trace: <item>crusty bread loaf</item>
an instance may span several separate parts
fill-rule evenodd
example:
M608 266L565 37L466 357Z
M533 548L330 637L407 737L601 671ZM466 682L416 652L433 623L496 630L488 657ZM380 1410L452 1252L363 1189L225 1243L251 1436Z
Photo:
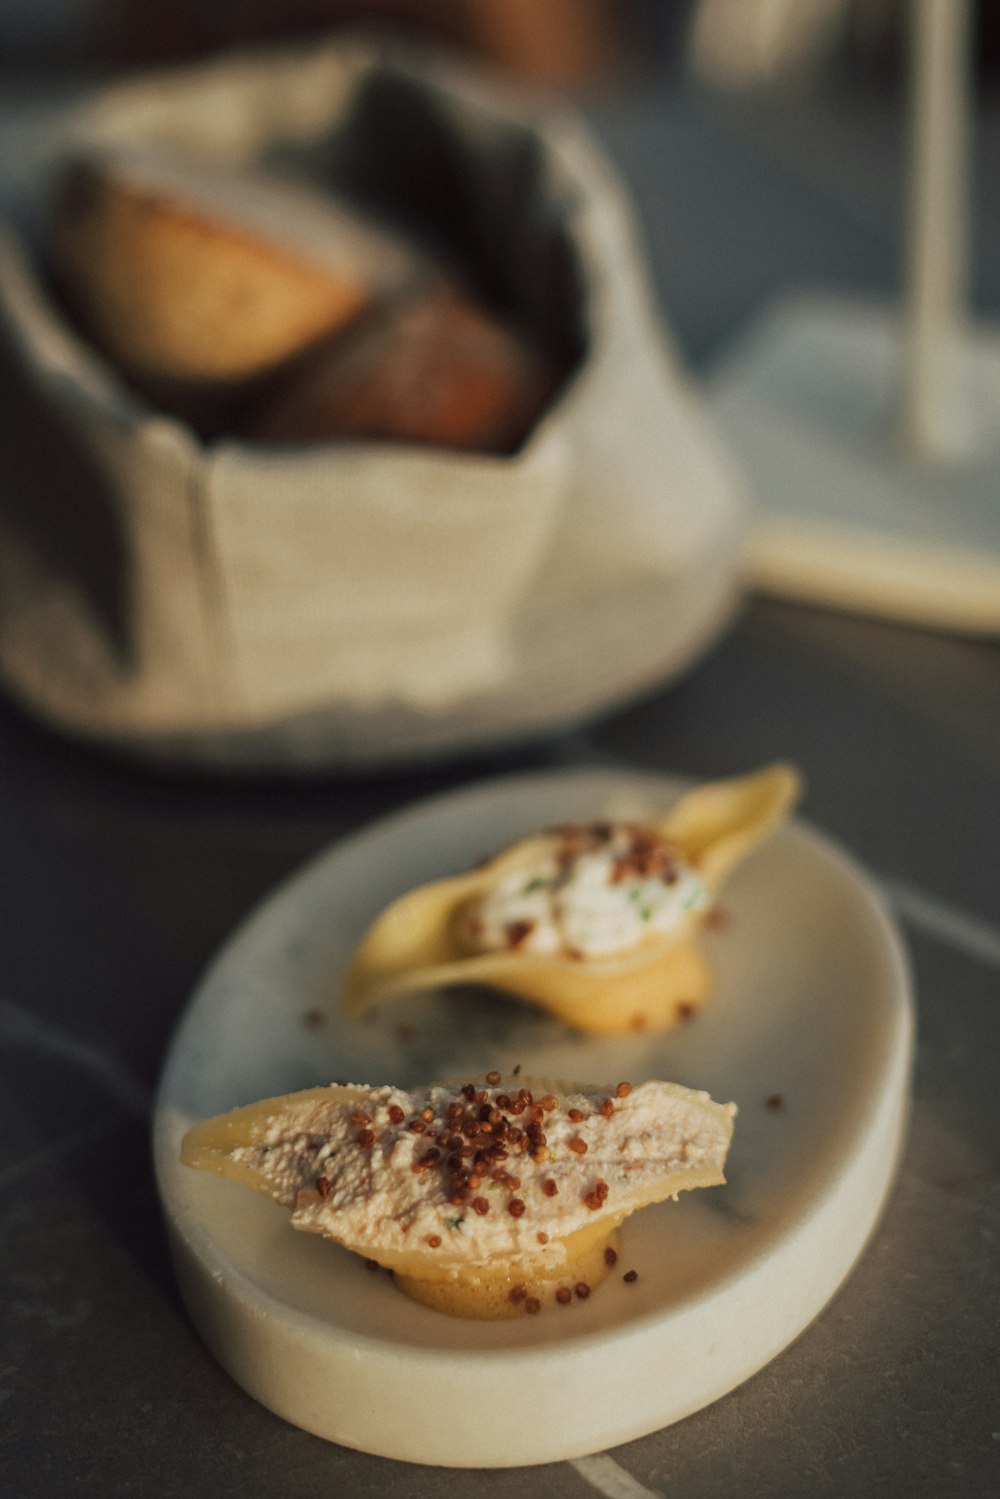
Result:
M346 333L313 350L283 380L257 414L248 434L259 440L278 443L349 439L437 445L478 453L510 453L520 446L552 393L556 376L551 361L521 332L503 323L449 284L438 282L432 287L381 305Z
M399 238L318 192L270 178L192 168L146 154L118 152L78 159L64 174L53 217L51 260L63 292L86 332L132 381L148 392L198 401L222 390L237 389L288 360L310 344L343 328L376 297L397 291L419 275L418 255Z

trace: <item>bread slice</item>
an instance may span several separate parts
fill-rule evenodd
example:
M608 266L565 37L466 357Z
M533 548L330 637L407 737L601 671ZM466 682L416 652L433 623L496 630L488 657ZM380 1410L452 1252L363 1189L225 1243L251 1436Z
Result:
M420 274L418 255L402 239L329 196L283 180L191 165L145 152L114 151L92 154L73 161L64 173L54 205L51 260L61 286L83 328L127 376L147 391L202 394L244 386L350 322L376 297L397 291Z

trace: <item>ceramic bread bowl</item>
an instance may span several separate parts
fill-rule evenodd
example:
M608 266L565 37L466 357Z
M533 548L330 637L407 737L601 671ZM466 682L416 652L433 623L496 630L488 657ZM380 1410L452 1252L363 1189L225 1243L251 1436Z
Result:
M712 981L708 963L693 941L729 874L785 817L799 795L799 777L792 767L777 764L747 776L708 783L686 794L660 818L649 823L601 822L557 828L525 838L473 870L419 887L392 903L367 930L349 964L339 998L347 1015L359 1018L376 1005L424 990L463 985L498 990L536 1004L579 1030L602 1033L666 1027L684 1018L706 998Z

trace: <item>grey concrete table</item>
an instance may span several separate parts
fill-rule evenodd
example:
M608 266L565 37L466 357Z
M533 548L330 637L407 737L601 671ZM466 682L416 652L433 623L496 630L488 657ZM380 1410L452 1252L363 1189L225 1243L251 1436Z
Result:
M317 1496L605 1496L680 1495L685 1499L981 1496L1000 1492L1000 1244L1000 652L994 642L955 639L756 600L694 674L584 730L491 758L370 779L240 784L153 775L66 743L0 707L0 1493L16 1499ZM702 777L732 772L779 755L798 762L809 781L804 814L850 847L885 885L910 943L918 991L919 1039L909 1143L896 1189L870 1249L833 1302L791 1348L737 1391L681 1424L598 1458L521 1471L447 1472L398 1464L333 1447L281 1422L239 1390L206 1353L176 1298L150 1166L147 1109L172 1028L198 975L232 925L283 876L335 837L416 796L514 768L611 762ZM700 368L768 295L801 281L888 289L896 269L893 217L899 145L886 107L876 101L777 106L720 104L652 86L593 104L591 118L630 179L649 231L657 283L683 347ZM980 222L979 303L1000 307L997 202ZM6 90L6 163L10 168L35 119L24 87ZM503 1390L484 1390L484 1418L502 1418Z

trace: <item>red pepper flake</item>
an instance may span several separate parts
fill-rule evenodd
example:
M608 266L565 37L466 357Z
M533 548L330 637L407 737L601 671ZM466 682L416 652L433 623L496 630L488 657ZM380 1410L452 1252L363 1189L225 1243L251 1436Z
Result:
M525 1213L525 1203L520 1199L515 1197L510 1199L507 1205L508 1211L512 1217L519 1218Z
M587 1153L589 1147L585 1141L578 1136L574 1136L568 1142L569 1149L580 1156Z
M618 1098L625 1098L632 1092L632 1085L626 1081L622 1081L617 1084L615 1091Z
M524 1303L524 1310L529 1315L537 1315L541 1310L541 1301L537 1298L528 1296Z
M403 1122L405 1115L404 1110L398 1105L394 1104L389 1107L388 1114L390 1122L397 1125Z
M581 1122L585 1117L582 1111L577 1108L572 1108L568 1110L568 1118L573 1122Z
M433 1122L435 1117L433 1111L430 1107L426 1107L420 1111L420 1118L429 1123Z
M526 1300L528 1292L526 1285L520 1284L511 1288L509 1295L509 1299L513 1304L518 1304Z
M578 1282L574 1288L577 1298L584 1300L588 1298L590 1294L590 1288L588 1284L583 1282Z
M436 1234L433 1234L426 1237L426 1242L430 1248L435 1249L441 1247L442 1240L440 1236Z
M331 1191L331 1182L324 1176L319 1176L315 1182L315 1186L321 1198L325 1200L329 1198Z
M623 1280L625 1283L632 1284L636 1282L638 1278L638 1272L633 1269L624 1273Z
M613 1115L615 1111L614 1104L610 1098L605 1098L601 1103L599 1112L606 1119L610 1119Z
M539 1107L546 1112L550 1112L556 1108L558 1101L554 1095L550 1094L545 1094L539 1101Z
M784 1104L784 1096L779 1093L772 1093L766 1100L766 1107L770 1110L775 1111L781 1109Z
M542 1182L542 1192L548 1197L553 1197L558 1194L558 1185L554 1179L549 1178Z
M350 1115L351 1121L357 1127L368 1125L372 1122L372 1116L368 1113L362 1110L357 1110Z
M407 1127L408 1131L417 1134L426 1134L426 1124L420 1118L414 1118L408 1123Z
M486 1076L486 1081L491 1085L498 1085L501 1080L501 1073L495 1070L490 1072Z
M489 1211L490 1206L488 1200L480 1195L472 1199L472 1208L479 1216L485 1216Z
M549 1241L549 1235L543 1231L539 1231L536 1235L537 1242L544 1247Z
M560 1286L555 1292L555 1299L559 1304L564 1306L569 1304L572 1299L572 1291L567 1286Z
M618 1256L616 1250L611 1246L606 1246L604 1253L604 1257L605 1263L608 1267L612 1267L616 1264Z
M368 1128L365 1128L360 1130L357 1136L358 1143L364 1148L371 1148L375 1143L376 1137L374 1131Z

